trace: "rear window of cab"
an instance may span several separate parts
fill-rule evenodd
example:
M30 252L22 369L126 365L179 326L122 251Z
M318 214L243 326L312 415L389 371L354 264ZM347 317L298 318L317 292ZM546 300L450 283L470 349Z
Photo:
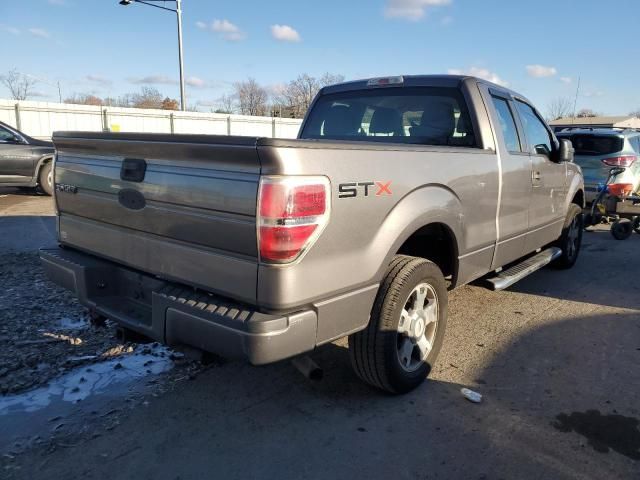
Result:
M389 87L345 92L323 95L316 101L303 128L300 138L413 144L423 145L469 147L477 147L477 141L467 106L460 91L455 88L427 87Z

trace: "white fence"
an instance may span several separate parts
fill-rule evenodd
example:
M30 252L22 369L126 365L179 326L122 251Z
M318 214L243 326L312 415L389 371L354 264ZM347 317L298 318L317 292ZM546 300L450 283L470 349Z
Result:
M297 136L301 121L297 119L191 112L81 105L41 102L5 100L0 99L0 120L35 138L50 139L53 131L105 131L202 134L237 135L263 137L292 138Z

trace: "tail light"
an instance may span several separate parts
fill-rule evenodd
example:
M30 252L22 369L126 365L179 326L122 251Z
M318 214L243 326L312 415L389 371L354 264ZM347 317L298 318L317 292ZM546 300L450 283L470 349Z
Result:
M610 184L607 186L608 192L611 195L622 198L629 196L633 193L633 184L621 183L616 184Z
M288 263L294 261L310 248L317 239L328 222L330 210L330 183L326 177L301 177L262 177L259 189L257 226L260 260L269 263Z
M601 160L605 165L613 167L629 167L637 160L636 156L630 155L632 156L621 156L608 158Z

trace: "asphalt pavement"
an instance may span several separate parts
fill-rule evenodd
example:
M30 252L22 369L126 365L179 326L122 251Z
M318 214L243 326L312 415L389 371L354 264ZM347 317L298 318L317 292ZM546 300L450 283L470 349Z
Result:
M640 479L640 367L640 286L638 282L640 235L634 234L629 240L616 242L604 226L586 234L578 264L569 271L543 269L503 292L492 292L476 285L461 287L450 294L450 314L444 346L431 377L424 385L404 396L388 396L361 383L350 369L345 340L320 348L312 357L324 370L324 379L315 383L305 378L287 362L259 368L232 362L213 365L161 394L150 394L131 408L123 409L124 400L115 394L106 405L90 399L81 422L93 434L33 448L1 458L4 472L9 478L120 479L264 479L362 479ZM51 199L0 192L0 251L27 251L54 240ZM480 405L467 401L459 391L465 386L484 395ZM106 427L99 419L116 409L124 411L116 424ZM43 421L42 436L48 435L52 426L44 419L24 415L24 423Z

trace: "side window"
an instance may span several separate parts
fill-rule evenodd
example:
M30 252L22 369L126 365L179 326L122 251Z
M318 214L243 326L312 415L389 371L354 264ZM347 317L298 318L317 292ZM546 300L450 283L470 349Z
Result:
M522 152L521 145L513 114L507 101L501 97L492 96L494 105L497 112L500 125L508 151L513 152Z
M516 101L517 108L519 112L522 123L525 130L528 141L531 146L531 153L543 155L550 157L552 150L552 142L550 134L542 121L530 106L520 101Z
M632 144L635 150L639 155L640 153L640 136L636 136L636 137L632 139Z
M15 141L15 137L12 133L5 129L1 127L0 128L0 142L5 143L12 143Z

